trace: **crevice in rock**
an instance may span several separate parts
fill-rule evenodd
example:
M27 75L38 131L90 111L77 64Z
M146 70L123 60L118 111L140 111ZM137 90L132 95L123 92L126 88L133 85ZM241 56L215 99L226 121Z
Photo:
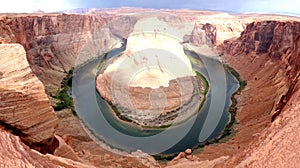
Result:
M5 122L0 120L0 124L4 129L5 130L11 133L16 136L20 137L21 141L32 149L36 150L43 154L50 153L48 154L53 154L55 150L59 145L59 143L57 139L53 137L42 141L38 143L33 143L26 140L29 135L26 134L22 132L23 131L19 129L14 127L9 124L5 123Z
M5 130L10 132L14 135L21 137L26 137L30 135L28 135L23 133L21 130L10 125L1 120L0 121L0 125L3 126L3 127Z
M295 89L296 84L297 85L299 77L300 77L300 72L295 79L295 80L292 81L290 86L289 87L288 92L287 90L286 94L282 95L279 102L276 105L275 111L272 116L271 118L271 122L272 122L279 116L286 105L289 101L293 94Z

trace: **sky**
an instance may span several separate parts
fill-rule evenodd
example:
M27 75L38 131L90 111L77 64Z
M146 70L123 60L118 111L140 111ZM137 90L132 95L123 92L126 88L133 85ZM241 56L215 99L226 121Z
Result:
M241 13L255 12L258 13L287 13L291 14L300 15L300 0L155 0L89 0L8 0L1 4L0 9L0 13L5 13L9 12L16 13L23 13L21 12L29 13L37 10L41 10L45 12L53 12L72 9L81 8L105 8L128 7L137 7L150 8L185 9L213 10Z

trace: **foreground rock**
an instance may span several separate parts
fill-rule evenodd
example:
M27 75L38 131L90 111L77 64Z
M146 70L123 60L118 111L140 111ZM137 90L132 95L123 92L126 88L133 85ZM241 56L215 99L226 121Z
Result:
M0 70L0 118L1 124L11 131L18 135L25 142L43 152L49 152L53 151L54 135L55 128L58 124L58 120L45 92L43 84L38 79L32 72L26 59L25 49L21 45L15 44L17 45L0 45L0 63L1 61Z
M36 151L31 149L27 146L22 143L19 137L13 135L5 131L0 128L0 167L29 167L42 168L46 167L57 168L91 168L94 166L84 164L68 159L55 156L49 154L43 155Z

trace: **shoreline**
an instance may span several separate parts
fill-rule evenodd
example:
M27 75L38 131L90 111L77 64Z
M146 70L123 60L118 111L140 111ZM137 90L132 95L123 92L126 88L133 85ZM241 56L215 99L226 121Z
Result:
M197 150L205 148L203 147L205 146L213 144L223 143L227 141L235 135L237 130L234 129L234 125L236 124L236 119L237 105L237 101L235 97L236 95L240 94L247 84L246 81L241 78L240 74L229 65L227 64L222 63L224 67L230 74L234 76L237 81L239 82L239 86L232 95L231 97L231 101L230 105L228 109L228 113L230 114L230 119L223 130L222 131L221 135L211 140L201 144L191 149L193 150Z

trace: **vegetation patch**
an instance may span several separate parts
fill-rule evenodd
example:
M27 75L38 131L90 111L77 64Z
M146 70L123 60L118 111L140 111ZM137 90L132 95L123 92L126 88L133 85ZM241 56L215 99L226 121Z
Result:
M228 65L226 64L224 64L224 69L226 70L234 76L239 82L240 87L238 88L237 93L238 93L246 87L247 83L246 81L242 79L237 71Z
M176 154L167 154L169 155L159 154L151 155L153 158L161 163L164 163L170 161L178 155L178 153L174 153Z
M198 78L200 78L204 86L204 93L202 94L206 95L208 91L209 87L209 83L205 77L200 73L198 71L194 71L196 74Z
M71 109L72 113L76 115L76 114L73 102L73 98L69 96L69 92L72 85L73 68L71 68L67 74L65 78L64 77L61 83L61 89L57 91L57 93L53 96L52 97L58 100L58 101L54 107L53 107L55 111L60 111L64 109Z

